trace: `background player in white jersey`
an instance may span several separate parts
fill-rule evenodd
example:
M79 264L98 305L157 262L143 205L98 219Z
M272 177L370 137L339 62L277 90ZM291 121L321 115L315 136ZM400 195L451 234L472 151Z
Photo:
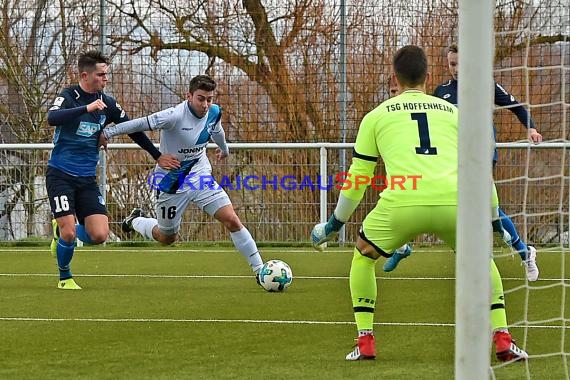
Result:
M105 147L109 138L119 135L151 130L160 130L160 152L174 154L180 162L180 168L169 170L157 165L152 177L158 193L158 201L156 207L156 219L145 217L141 209L137 208L124 220L122 228L126 232L134 230L146 237L165 244L171 244L176 240L180 226L183 213L191 202L221 222L230 232L231 239L238 250L246 259L256 275L263 265L262 259L254 240L235 212L227 194L215 181L211 175L212 168L206 153L206 146L211 136L218 147L215 154L218 160L224 160L229 154L224 131L221 124L221 108L213 102L216 82L207 75L198 75L191 80L186 100L174 107L104 129L99 142Z

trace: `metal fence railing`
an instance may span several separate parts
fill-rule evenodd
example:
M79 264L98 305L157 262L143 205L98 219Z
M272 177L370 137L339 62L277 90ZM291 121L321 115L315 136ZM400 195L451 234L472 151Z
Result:
M331 143L229 143L231 154L227 162L213 165L213 176L227 191L239 216L258 241L285 242L308 242L310 230L315 223L326 218L333 209L338 195L335 177L340 170L339 159L343 150L349 158L353 144ZM496 181L503 209L513 218L522 235L535 244L568 243L568 202L569 182L566 152L568 143L547 143L536 145L514 144L499 144L501 162L509 162L497 168ZM52 144L2 144L0 150L0 240L11 240L51 236L50 213L44 177ZM154 162L134 144L110 144L107 154L102 150L98 178L106 198L111 226L111 240L140 240L140 236L126 235L120 231L120 223L133 207L140 206L153 213L154 205L152 169ZM192 205L186 212L180 234L182 241L224 241L229 239L221 225ZM362 218L376 203L379 191L370 188L355 214L347 225L344 237L347 242L353 241ZM428 243L433 241L429 236L419 238L419 242ZM384 169L380 163L377 174L381 175Z

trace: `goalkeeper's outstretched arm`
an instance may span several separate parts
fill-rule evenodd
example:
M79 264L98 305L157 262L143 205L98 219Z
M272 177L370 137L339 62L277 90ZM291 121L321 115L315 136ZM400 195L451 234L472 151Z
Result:
M355 151L355 156L346 178L334 211L326 223L320 223L315 225L311 233L311 239L313 247L321 252L324 248L323 244L335 238L340 230L349 219L358 206L367 188L371 183L373 176L374 169L376 168L376 161L359 158ZM363 178L368 180L362 181Z

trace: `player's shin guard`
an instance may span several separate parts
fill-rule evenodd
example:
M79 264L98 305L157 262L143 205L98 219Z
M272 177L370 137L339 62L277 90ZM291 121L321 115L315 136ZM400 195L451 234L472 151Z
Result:
M70 267L70 263L72 259L74 251L75 242L73 241L70 243L65 241L60 237L57 243L57 249L56 254L58 266L60 274L60 280L64 280L72 277Z
M508 215L505 214L503 210L499 208L498 212L501 219L502 226L509 234L511 239L509 244L514 250L518 252L522 260L526 260L527 256L527 252L528 250L526 244L521 240L514 224Z
M86 230L85 226L80 224L76 224L76 234L78 239L82 242L89 245L92 245L93 243L91 239Z
M376 261L367 257L361 255L359 251L355 247L350 273L350 288L356 324L359 331L364 330L373 330L374 311L377 293L377 287L375 275L375 267Z

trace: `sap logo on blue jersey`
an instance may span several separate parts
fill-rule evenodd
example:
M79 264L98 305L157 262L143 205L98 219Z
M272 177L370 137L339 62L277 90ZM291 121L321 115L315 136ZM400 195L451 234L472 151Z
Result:
M86 137L89 137L98 132L100 128L99 124L82 121L79 126L76 133L78 135Z

